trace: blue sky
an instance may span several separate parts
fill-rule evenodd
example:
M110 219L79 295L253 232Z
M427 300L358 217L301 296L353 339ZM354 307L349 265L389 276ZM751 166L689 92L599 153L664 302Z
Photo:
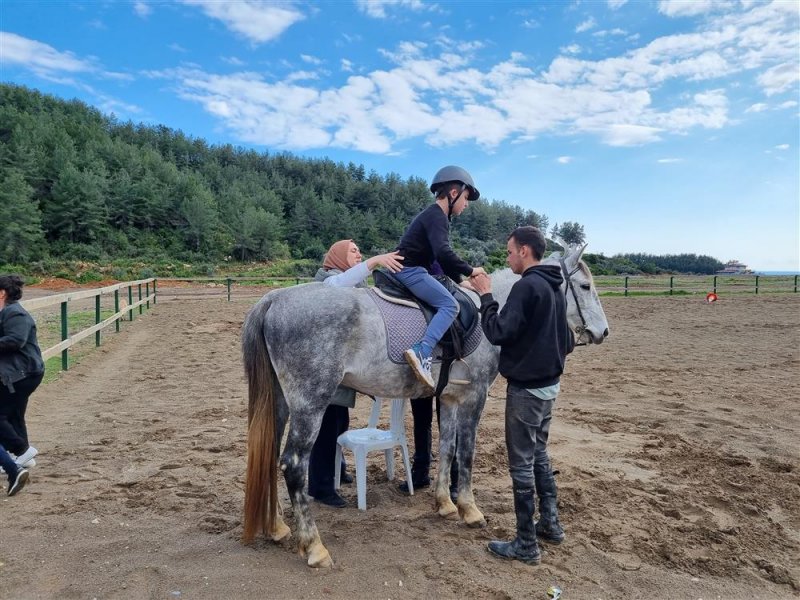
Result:
M67 98L75 97L124 119L165 125L214 142L360 163L378 172L430 178L439 166L458 163L471 171L484 197L508 201L547 215L552 222L577 221L584 225L591 252L707 253L724 261L735 258L761 270L800 270L800 82L800 4L795 0L764 2L749 0L616 0L528 2L429 2L425 0L341 0L334 2L294 2L185 0L170 2L55 1L44 2L4 0L0 5L0 78Z

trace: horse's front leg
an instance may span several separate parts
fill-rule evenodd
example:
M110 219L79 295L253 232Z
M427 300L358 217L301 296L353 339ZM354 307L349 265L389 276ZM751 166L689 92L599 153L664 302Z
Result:
M328 551L321 541L318 530L310 510L307 488L307 475L311 449L321 422L322 413L314 416L307 414L293 414L290 423L290 431L284 451L281 457L281 465L293 507L299 541L299 551L310 567L319 568L331 567L333 563Z
M442 401L440 405L439 431L440 437L439 462L434 493L436 501L437 513L444 518L454 518L459 511L450 496L450 473L452 461L456 452L456 424L458 405L452 402Z
M459 469L459 475L458 496L457 501L459 515L469 527L483 527L487 524L484 516L475 503L471 482L477 431L478 424L482 407L475 414L475 409L470 410L468 405L459 406L457 429L457 449Z

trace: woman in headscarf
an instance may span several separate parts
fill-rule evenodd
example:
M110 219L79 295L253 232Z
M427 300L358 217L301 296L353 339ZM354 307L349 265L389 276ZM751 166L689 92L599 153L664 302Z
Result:
M355 390L339 386L324 414L319 433L312 450L310 460L308 490L310 495L323 504L339 508L344 507L347 503L334 489L334 479L336 444L337 437L349 428L349 409L355 405ZM366 279L375 268L382 266L395 273L402 268L402 258L397 251L375 256L363 261L359 248L352 240L347 239L338 241L331 246L324 258L323 265L316 274L315 279L333 287L366 287ZM353 478L342 469L341 480L345 483L352 483Z

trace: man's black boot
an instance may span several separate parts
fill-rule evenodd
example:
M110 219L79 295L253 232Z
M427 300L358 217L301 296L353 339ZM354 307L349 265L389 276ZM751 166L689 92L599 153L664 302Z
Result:
M527 564L536 565L540 563L541 554L538 546L533 522L534 506L534 491L530 488L514 488L514 503L517 525L517 536L512 542L491 541L488 545L488 550L493 554L502 558L519 560Z
M539 506L540 518L535 526L537 536L548 543L559 544L564 540L565 535L558 518L557 499L557 490L554 477L549 468L546 472L535 473L536 491L539 497Z

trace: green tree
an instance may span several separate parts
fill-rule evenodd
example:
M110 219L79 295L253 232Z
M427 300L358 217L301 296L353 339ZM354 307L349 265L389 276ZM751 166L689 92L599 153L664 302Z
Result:
M15 168L5 173L0 184L0 262L22 262L36 259L41 255L45 242L41 224L41 213L33 201L33 189L26 182L22 173Z

